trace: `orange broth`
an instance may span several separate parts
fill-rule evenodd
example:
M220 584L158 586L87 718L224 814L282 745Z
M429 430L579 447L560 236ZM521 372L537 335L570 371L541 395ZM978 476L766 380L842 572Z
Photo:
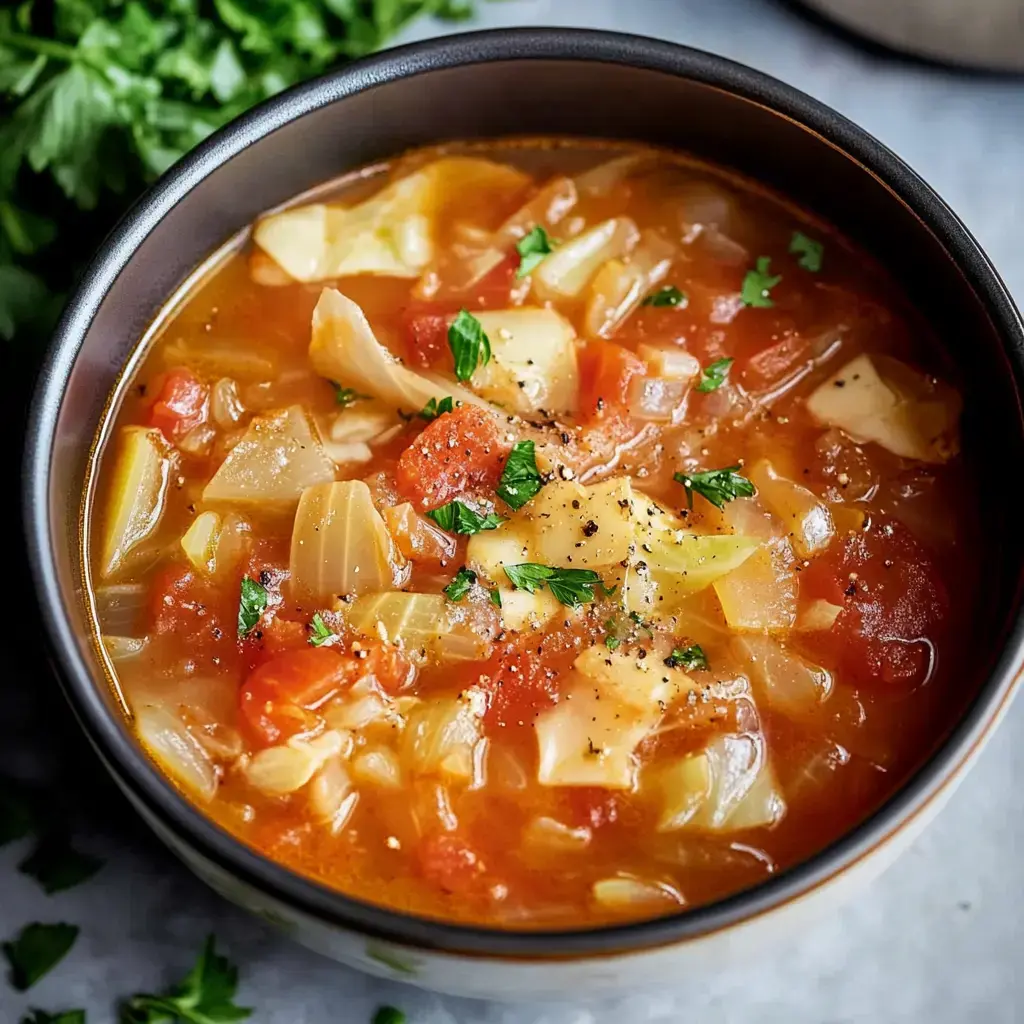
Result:
M87 526L92 593L112 673L148 752L188 798L238 839L285 866L358 898L426 916L512 928L559 928L649 917L723 898L804 860L855 826L892 794L938 742L968 698L965 649L979 590L975 496L956 443L957 400L935 339L870 261L829 228L754 186L662 151L536 141L417 152L325 192L337 221L267 228L229 249L166 317L112 413ZM414 406L368 390L366 350L353 355L351 306L323 306L332 288L362 309L373 335L439 400L461 386L477 396L428 422ZM457 386L451 332L460 323L490 323L491 360ZM540 491L517 509L497 496L513 444ZM425 514L453 500L498 527L458 535ZM370 595L385 592L393 608L411 609L404 594L432 595L415 633L395 624ZM525 563L563 573L530 593L501 567ZM289 447L261 449L288 409L302 429ZM369 208L359 205L420 173L420 192ZM732 467L724 498L694 474ZM311 360L311 317L320 302L323 356ZM495 310L544 310L541 318L502 320ZM524 275L521 250L552 248ZM314 280L296 281L281 264L312 269ZM224 483L227 462L256 459ZM588 249L577 241L617 219ZM493 555L498 538L511 538L511 555ZM351 372L327 379L325 361Z

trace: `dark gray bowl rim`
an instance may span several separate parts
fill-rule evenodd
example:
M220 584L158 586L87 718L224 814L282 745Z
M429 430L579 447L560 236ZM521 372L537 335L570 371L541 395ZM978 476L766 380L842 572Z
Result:
M49 512L51 453L57 418L72 365L102 299L141 241L190 189L247 146L299 116L374 86L431 71L491 61L540 59L623 64L685 77L756 102L800 123L852 157L900 197L951 254L998 330L1019 382L1024 376L1024 325L1006 289L978 244L939 196L887 148L849 120L800 91L738 63L697 50L644 37L590 30L531 28L465 33L392 49L296 87L234 120L178 163L137 202L102 245L61 319L41 372L30 417L24 465L24 498L28 554L42 613L67 698L89 738L120 782L169 830L230 875L323 923L346 927L364 936L470 956L548 959L631 952L697 938L762 915L816 889L857 862L914 819L960 772L1008 703L1024 651L1024 627L1019 612L992 673L940 749L882 808L835 843L793 868L719 902L655 920L600 928L562 931L509 931L457 924L406 914L357 900L302 877L254 852L210 821L171 786L133 742L123 722L110 712L88 667L80 655L60 591Z

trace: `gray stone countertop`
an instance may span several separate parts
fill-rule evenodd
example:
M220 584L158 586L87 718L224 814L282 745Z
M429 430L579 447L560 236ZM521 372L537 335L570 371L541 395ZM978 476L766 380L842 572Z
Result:
M1018 700L977 765L935 824L883 878L843 910L743 966L729 966L682 989L638 994L600 1003L514 1007L441 997L369 979L307 952L213 895L181 867L132 816L79 736L52 681L8 662L1 685L0 772L57 780L78 812L84 845L107 859L103 871L85 886L49 898L14 869L28 849L21 842L0 850L0 939L8 938L30 920L71 921L83 929L70 956L25 997L0 982L0 1024L14 1024L27 1006L89 1009L89 1024L112 1023L116 998L176 980L190 965L204 936L212 930L242 969L242 1003L254 1007L257 1024L368 1024L375 1006L388 1002L406 1010L410 1024L914 1024L1013 1024L1024 1020L1024 742L1024 702ZM508 0L482 4L475 26L584 25L662 37L723 54L775 75L839 109L888 144L936 187L985 246L1019 301L1024 293L1024 81L968 76L871 56L771 0ZM447 30L447 26L424 22L406 36L411 40Z

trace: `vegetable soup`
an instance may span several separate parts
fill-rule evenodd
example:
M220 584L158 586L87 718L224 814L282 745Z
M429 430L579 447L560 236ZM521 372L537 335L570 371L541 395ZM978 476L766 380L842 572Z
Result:
M272 860L360 899L423 915L508 928L562 928L649 917L717 900L787 869L834 841L890 797L940 740L970 696L969 639L977 596L977 505L957 440L960 400L935 339L874 265L829 228L755 186L669 153L635 147L532 141L425 150L356 173L263 218L207 265L155 325L101 435L85 534L101 646L138 738L157 765L205 815Z

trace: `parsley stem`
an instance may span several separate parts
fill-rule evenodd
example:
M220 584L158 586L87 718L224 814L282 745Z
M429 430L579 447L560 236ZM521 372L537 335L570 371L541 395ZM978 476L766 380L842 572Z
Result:
M51 58L71 62L81 60L81 55L75 48L54 40L43 39L18 33L0 31L0 43L21 48L28 51Z

